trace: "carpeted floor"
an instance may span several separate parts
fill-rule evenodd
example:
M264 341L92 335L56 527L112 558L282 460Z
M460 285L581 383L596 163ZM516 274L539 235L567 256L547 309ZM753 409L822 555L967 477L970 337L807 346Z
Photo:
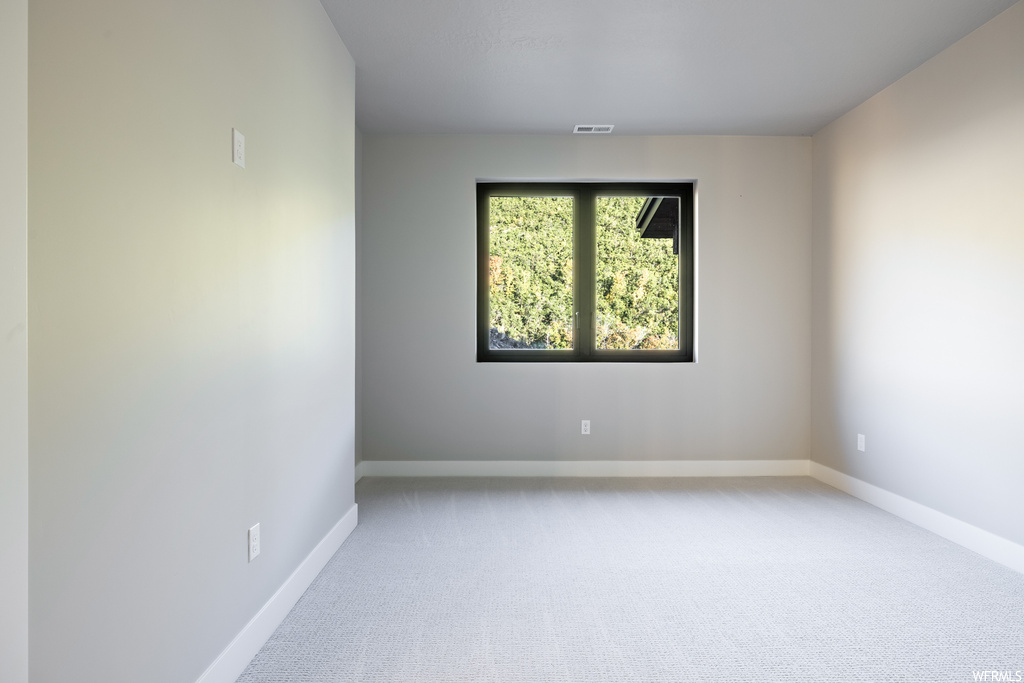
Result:
M359 525L241 677L241 683L364 681L558 681L973 681L979 671L1024 672L1024 576L809 478L668 479L368 478L358 483Z

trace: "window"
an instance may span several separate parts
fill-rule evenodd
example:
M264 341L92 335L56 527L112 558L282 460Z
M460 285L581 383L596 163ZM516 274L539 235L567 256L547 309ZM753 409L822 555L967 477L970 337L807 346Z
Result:
M693 183L477 183L478 234L478 305L477 360L483 362L693 362L694 322L694 220Z

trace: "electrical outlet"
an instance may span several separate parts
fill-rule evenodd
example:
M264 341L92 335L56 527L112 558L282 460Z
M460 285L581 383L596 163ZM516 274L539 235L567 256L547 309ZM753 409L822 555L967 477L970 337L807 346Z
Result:
M244 135L234 128L232 130L232 162L245 169L245 140Z
M864 434L857 434L857 450L861 452L866 452L866 438Z
M581 435L588 435L591 433L591 429L590 420L584 419L581 423Z
M259 555L261 550L260 531L260 524L258 523L248 530L248 561L251 562Z

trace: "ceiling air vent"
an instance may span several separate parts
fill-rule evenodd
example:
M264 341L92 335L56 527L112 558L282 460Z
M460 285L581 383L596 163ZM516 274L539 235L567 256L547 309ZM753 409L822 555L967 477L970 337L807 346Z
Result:
M614 125L584 125L578 124L574 127L573 134L607 134L612 132Z

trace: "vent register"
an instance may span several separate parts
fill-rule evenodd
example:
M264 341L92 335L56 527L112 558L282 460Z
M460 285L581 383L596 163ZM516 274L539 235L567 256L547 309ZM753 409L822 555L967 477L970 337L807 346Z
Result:
M574 127L573 134L607 134L612 132L614 125L588 125L578 124Z

